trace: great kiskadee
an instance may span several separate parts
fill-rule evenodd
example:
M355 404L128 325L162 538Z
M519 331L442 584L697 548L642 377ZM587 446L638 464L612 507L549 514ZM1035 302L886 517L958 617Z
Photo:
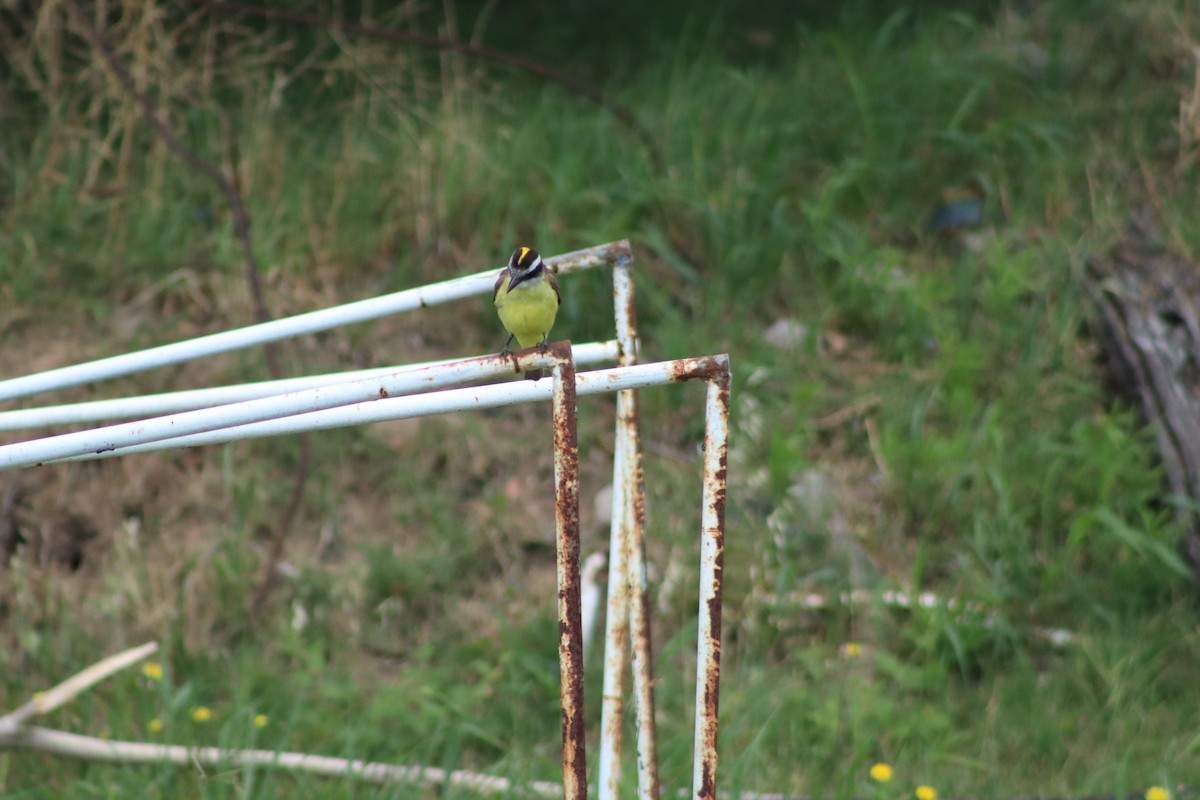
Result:
M499 275L494 287L493 302L501 322L510 334L502 352L507 353L514 337L522 348L544 344L553 325L561 300L557 280L549 270L536 250L522 246L514 251L507 265ZM524 373L527 379L536 380L542 376L542 370L531 370Z

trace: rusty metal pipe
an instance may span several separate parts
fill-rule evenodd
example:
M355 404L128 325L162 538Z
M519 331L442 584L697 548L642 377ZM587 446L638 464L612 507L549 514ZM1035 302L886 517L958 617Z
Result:
M632 492L628 499L630 505L628 513L631 520L628 571L629 595L629 615L632 644L633 686L636 712L638 793L639 800L658 800L660 793L653 684L653 666L644 532L645 528L645 502L643 472L639 442L635 442L636 447L631 448L629 470L632 476ZM638 412L636 394L631 392L632 416L636 423Z
M114 451L131 445L171 439L366 402L374 402L400 395L408 396L483 379L502 377L530 361L546 361L547 357L537 347L512 353L458 360L415 369L402 369L388 374L222 405L11 444L0 447L0 469L22 467L90 452L99 453Z
M622 390L617 397L614 446L612 516L610 532L609 565L601 718L600 754L598 774L598 793L601 800L617 800L620 772L624 695L623 685L629 624L629 556L633 537L632 494L635 490L629 456L639 448L636 414L629 413L636 393ZM632 253L617 260L613 266L613 283L615 322L618 347L617 367L636 365L638 345L633 304L633 288L629 271Z
M623 472L622 512L627 560L625 566L626 605L631 643L633 686L635 704L638 796L640 800L658 800L660 795L652 669L652 651L646 576L644 492L637 392L631 391L619 392L617 402L618 432L625 440ZM613 269L617 341L619 345L618 366L637 364L638 350L634 288L631 257L627 260L616 260Z
M93 460L140 453L320 430L467 410L477 410L551 399L552 381L512 381L502 384L443 391L411 396L393 397L306 413L279 408L271 414L278 418L249 424L227 423L207 432L162 439L157 433L131 431L128 439L115 449L94 450L90 439L65 454L46 451L71 434L0 446L0 470L8 468L8 459L24 461L20 466L49 461ZM581 373L576 373L576 394L580 396L617 392L621 390L707 379L712 369L726 361L726 355L712 355ZM533 348L510 356L509 372L531 369L553 369L554 360ZM145 421L160 427L184 414Z
M587 794L584 700L583 634L581 612L579 508L579 477L575 369L569 342L557 342L549 347L550 354L557 360L553 368L552 402L556 517L556 552L558 599L563 781L564 800L586 800Z
M693 799L698 800L716 800L717 739L721 638L721 618L730 391L730 373L727 369L712 375L708 380L705 411L705 439L701 523L701 543L693 774Z
M620 392L617 401L617 428L614 443L612 517L609 546L604 663L602 682L600 753L598 772L598 795L601 800L615 800L618 795L622 741L623 683L628 625L628 557L630 536L626 497L628 486L627 452L629 447L627 435L622 426L621 399L626 392Z

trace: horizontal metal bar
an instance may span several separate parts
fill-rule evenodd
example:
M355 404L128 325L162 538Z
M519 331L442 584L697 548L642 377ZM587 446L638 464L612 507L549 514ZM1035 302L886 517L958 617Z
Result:
M303 413L419 392L493 378L519 370L550 368L556 362L546 349L531 348L514 353L469 359L357 381L310 389L237 403L10 444L0 447L0 469L18 468L89 453L101 453L129 446Z
M433 362L369 369L209 388L41 407L0 412L0 432L58 425L89 423L123 419L144 418L210 407L283 394L289 392L413 371L452 362L448 359ZM586 365L615 362L618 350L617 341L582 344L573 346L573 356L577 364Z
M500 266L482 272L438 283L197 338L30 375L0 381L0 402L56 389L108 379L149 369L272 342L486 293L491 290ZM610 264L629 257L629 241L621 241L547 258L546 262L560 274Z
M143 444L132 444L113 451L80 453L55 460L62 461L90 460L178 448L225 443L238 440L291 434L446 413L500 407L529 402L550 400L551 394L550 380L516 381L495 385L456 389L413 396L388 398L310 413L300 414L165 440L148 440ZM706 380L713 369L727 368L728 356L723 354L579 373L575 376L577 396L600 394L696 380Z

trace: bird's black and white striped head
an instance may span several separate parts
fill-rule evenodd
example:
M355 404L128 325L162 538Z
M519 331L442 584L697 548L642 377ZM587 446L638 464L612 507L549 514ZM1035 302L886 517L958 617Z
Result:
M516 248L509 260L508 267L513 276L522 276L534 274L544 266L542 259L538 252L532 248L524 246Z
M518 283L522 283L545 274L546 264L538 253L533 247L517 247L509 260L509 291L515 288Z

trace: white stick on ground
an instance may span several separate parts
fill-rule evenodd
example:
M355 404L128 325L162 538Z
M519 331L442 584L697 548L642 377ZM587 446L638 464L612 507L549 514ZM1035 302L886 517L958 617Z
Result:
M523 793L547 797L561 796L561 785L549 782L515 783L504 778L465 771L449 771L430 767L394 765L298 753L114 741L24 724L30 719L56 709L106 678L134 664L158 650L158 643L151 642L108 657L35 697L14 711L0 718L0 748L25 748L47 753L95 761L135 764L168 763L183 765L239 767L257 765L304 771L331 777L349 777L376 783L397 782L435 786L446 785L470 789L483 794Z
M135 764L172 764L235 768L256 765L307 772L329 777L347 777L374 783L398 782L428 786L451 786L473 790L483 794L526 793L542 797L561 797L563 788L557 783L541 781L518 784L504 778L459 770L451 771L430 767L396 765L299 753L113 741L37 727L28 727L11 736L0 738L0 746L29 748L43 752L95 761Z
M47 713L68 702L97 683L139 661L158 650L158 643L152 642L113 655L89 667L45 692L39 694L18 709L0 718L0 743L18 733L30 718Z

